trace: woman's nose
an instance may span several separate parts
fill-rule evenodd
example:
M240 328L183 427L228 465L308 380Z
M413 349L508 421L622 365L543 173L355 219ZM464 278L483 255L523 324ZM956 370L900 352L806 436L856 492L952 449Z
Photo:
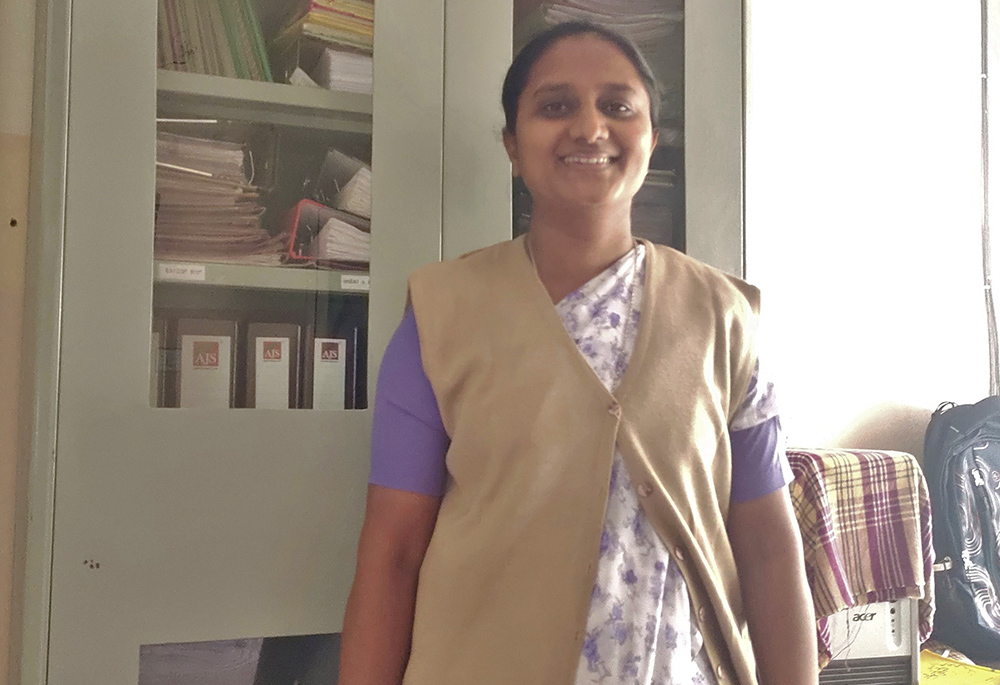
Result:
M605 119L596 107L580 107L572 121L570 132L573 138L589 143L593 143L607 138L608 132Z

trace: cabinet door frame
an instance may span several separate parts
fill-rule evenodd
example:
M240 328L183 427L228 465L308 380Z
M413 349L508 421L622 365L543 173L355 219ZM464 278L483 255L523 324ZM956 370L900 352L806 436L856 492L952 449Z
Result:
M25 685L42 685L47 682L55 477L62 296L62 269L65 217L66 150L69 103L69 64L71 4L68 0L50 0L37 2L34 65L28 247L22 382L20 453L22 462L15 489L17 515L15 521L14 623L11 627L10 679Z

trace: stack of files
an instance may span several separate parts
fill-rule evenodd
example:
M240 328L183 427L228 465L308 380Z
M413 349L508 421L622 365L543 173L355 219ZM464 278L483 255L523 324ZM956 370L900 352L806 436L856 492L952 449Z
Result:
M337 196L335 202L335 208L366 218L370 220L372 203L371 196L371 170L368 166L364 166L350 179Z
M273 237L260 226L264 209L259 200L259 190L247 181L243 166L244 153L242 144L159 132L157 138L157 206L153 250L157 259L278 265L285 240L281 235Z
M336 216L330 216L313 241L309 249L309 253L317 262L322 263L357 265L366 265L370 262L371 244L371 234L365 232Z
M522 45L535 33L546 27L569 21L588 21L608 27L630 38L642 47L655 44L678 30L683 20L683 11L676 7L677 3L669 0L642 0L638 2L631 0L561 0L557 2L543 3L517 27L517 44Z
M312 74L314 81L320 86L333 90L372 94L373 90L373 55L347 51L330 47L325 47Z
M371 168L362 161L343 153L335 148L330 148L325 156L318 176L314 198L322 203L367 219L371 219L371 181L372 175Z
M351 50L370 55L373 49L374 25L374 3L370 0L309 0L304 8L279 34L273 41L273 46L277 52L284 52L288 45L304 37L314 39L335 47Z
M262 34L252 0L158 0L158 64L160 68L205 74L265 81L273 80Z

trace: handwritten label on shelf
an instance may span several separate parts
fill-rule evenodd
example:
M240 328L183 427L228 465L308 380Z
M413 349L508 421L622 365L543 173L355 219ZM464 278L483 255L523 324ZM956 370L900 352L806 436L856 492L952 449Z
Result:
M158 277L160 280L181 281L206 281L206 270L205 265L201 264L167 263L158 263Z
M365 292L369 291L370 279L369 275L353 275L343 274L341 277L341 290L350 291L361 291Z

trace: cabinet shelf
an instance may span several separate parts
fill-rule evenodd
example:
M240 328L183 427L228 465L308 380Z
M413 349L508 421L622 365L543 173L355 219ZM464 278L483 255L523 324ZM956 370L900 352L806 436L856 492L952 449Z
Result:
M272 83L160 69L157 73L157 90L159 110L172 116L185 117L238 119L287 126L370 134L372 129L372 96L364 94L336 91L320 88Z
M365 271L327 270L303 268L183 262L156 260L153 280L158 283L177 283L200 286L331 293L368 294L369 273Z

